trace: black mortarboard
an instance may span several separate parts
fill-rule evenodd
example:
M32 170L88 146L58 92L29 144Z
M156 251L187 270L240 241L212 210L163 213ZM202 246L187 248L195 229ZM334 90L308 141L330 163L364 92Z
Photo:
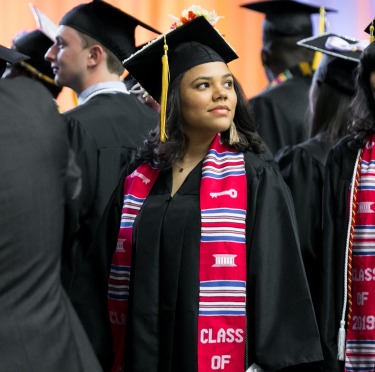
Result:
M324 55L317 69L314 74L314 79L328 84L351 95L354 93L354 70L357 66L363 49L368 45L368 41L361 41L344 36L332 33L328 33L321 35L312 37L299 41L297 44L323 53Z
M370 28L371 26L375 26L374 23L375 20L373 19L365 29L364 31L369 34L370 34Z
M18 52L17 51L0 45L0 78L3 74L7 63L13 64L25 60L29 59L29 57L28 56Z
M370 23L365 29L364 31L369 34L370 34L370 42L373 42L374 41L375 29L374 30L375 24L374 25L375 19L373 19Z
M49 77L53 80L54 76L52 68L50 63L43 58L49 48L51 47L54 42L42 32L38 30L33 30L35 31L28 32L15 37L13 40L13 48L22 53L29 56L30 58L27 63L33 67L39 72Z
M158 101L160 97L162 88L162 57L164 53L164 36L168 47L168 54L170 77L170 82L178 75L197 65L210 62L219 61L227 63L239 57L215 28L202 16L200 16L177 28L153 40L140 50L124 61L124 66L129 72L154 99Z
M78 31L93 38L109 50L121 61L130 56L135 50L135 38L134 34L136 26L140 26L160 35L160 32L117 8L101 0L95 0L90 3L79 5L72 9L64 15L59 24L73 28Z
M362 51L368 46L368 41L362 40L362 41L352 38L340 35L333 33L324 33L326 34L311 37L298 41L297 44L317 51L343 59L351 60L355 62L358 62Z
M186 23L153 40L140 50L123 62L124 66L129 72L140 84L156 101L160 102L160 135L161 141L165 141L167 137L165 129L166 117L166 110L167 94L169 81L171 82L180 74L192 68L201 64L221 61L227 63L239 57L215 28L208 22L204 16L199 16Z
M266 0L262 1L258 1L241 5L242 7L265 14L265 19L263 25L263 37L266 39L273 36L294 36L307 37L313 35L313 30L311 18L312 14L320 13L320 7L312 4L290 0ZM329 8L324 8L325 12L336 12L336 10Z

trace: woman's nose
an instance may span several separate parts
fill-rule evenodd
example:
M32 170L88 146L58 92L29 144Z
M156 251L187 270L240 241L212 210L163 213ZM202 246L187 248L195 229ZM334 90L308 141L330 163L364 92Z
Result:
M214 100L221 100L219 99L226 101L228 97L228 95L226 91L223 87L219 87L215 90L214 95Z

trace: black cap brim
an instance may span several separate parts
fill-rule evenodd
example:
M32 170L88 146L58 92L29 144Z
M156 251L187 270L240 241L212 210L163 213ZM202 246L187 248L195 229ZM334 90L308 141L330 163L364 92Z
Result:
M298 13L315 14L320 12L320 7L313 4L304 3L296 1L288 0L266 0L264 1L258 1L241 5L243 7L255 11L266 14L275 14ZM337 10L330 8L324 8L326 12L336 12Z
M288 0L268 0L264 1L259 1L241 5L241 7L265 14L265 19L263 25L263 36L264 42L275 37L293 37L302 38L311 36L313 33L313 29L311 17L312 14L320 13L321 7L311 4ZM330 8L325 8L325 12L334 12L337 10Z
M7 48L3 46L0 45L0 60L7 62L11 64L17 63L24 60L28 60L30 57L17 51L13 49Z
M162 69L162 64L161 59L164 53L164 36L165 36L169 51L173 51L175 47L184 42L196 42L207 46L221 56L222 60L227 63L239 57L236 53L219 33L204 17L200 16L185 24L153 40L140 50L124 61L123 64L128 71L154 99L158 101L161 93Z
M135 38L134 34L136 26L140 26L159 35L160 32L132 16L109 4L104 1L95 0L90 3L78 5L63 16L59 24L70 27L80 32L93 38L107 48L121 61L131 55L135 50Z
M13 64L24 60L28 60L29 56L23 54L18 52L15 50L9 48L3 47L5 46L0 45L0 78L3 74L7 63Z
M326 33L326 34L310 37L299 41L297 44L304 47L329 55L343 59L350 60L355 62L359 61L363 48L359 48L355 47L360 41L355 39L333 33ZM332 40L329 38L339 38L346 42L350 45L353 45L353 50L342 50L332 47L332 43L327 43L327 41Z
M365 29L364 32L368 33L369 34L371 33L370 30L371 25L375 26L374 23L375 23L375 19L373 19ZM375 35L375 32L374 33Z

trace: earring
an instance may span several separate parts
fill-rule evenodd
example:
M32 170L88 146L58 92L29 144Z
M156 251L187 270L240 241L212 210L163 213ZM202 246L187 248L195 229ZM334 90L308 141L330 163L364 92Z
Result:
M234 145L240 142L240 140L238 132L235 125L234 121L232 121L232 122L229 129L230 130L229 137L229 143L230 145Z

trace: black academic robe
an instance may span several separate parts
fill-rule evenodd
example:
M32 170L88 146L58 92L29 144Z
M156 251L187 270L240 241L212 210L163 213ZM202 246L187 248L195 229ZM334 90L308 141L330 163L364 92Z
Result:
M110 363L105 356L111 343L106 336L106 324L101 325L103 330L99 331L98 322L92 309L92 295L95 290L86 271L85 258L89 251L94 240L99 221L113 191L118 184L122 170L129 163L136 151L142 144L149 131L156 126L158 117L157 113L139 101L136 96L120 93L114 94L103 94L95 96L85 103L65 113L64 118L67 123L70 144L76 156L76 161L82 172L82 190L78 202L70 209L65 243L66 255L69 259L64 262L62 273L63 282L90 339L104 367ZM102 249L97 245L95 249Z
M279 167L280 172L290 189L294 202L297 219L302 255L305 268L314 304L319 292L319 277L317 273L322 240L322 197L325 167L329 151L331 147L329 139L326 134L320 134L315 137L298 145L288 146L282 149L275 155L275 159Z
M311 83L311 77L295 73L294 77L271 87L267 88L259 94L250 99L249 103L253 110L257 129L258 132L273 154L283 147L300 143L308 139L308 125L309 90Z
M323 197L323 249L321 259L321 280L319 302L319 307L317 315L325 360L324 365L324 371L343 371L343 363L337 361L337 337L342 314L344 295L344 269L346 242L348 223L348 194L358 150L349 149L348 143L352 137L347 136L336 145L331 151L327 161Z
M28 372L32 371L45 372L98 372L102 370L81 324L61 284L60 271L64 224L65 203L71 198L65 193L72 188L66 187L69 147L66 129L51 95L40 83L25 77L20 77L13 79L0 79L0 110L1 114L0 135L0 368L1 372Z
M128 325L129 329L126 350L126 371L197 372L197 329L199 284L198 280L200 228L199 190L201 171L199 164L188 176L178 192L171 199L171 171L162 172L150 193L136 219L133 232L134 240L134 259L130 293ZM322 359L321 347L310 295L300 253L293 203L288 188L275 168L257 156L249 153L245 155L248 190L247 244L248 267L247 272L248 364L257 363L266 371L276 371L296 364L294 371L316 371L319 366L316 362ZM97 244L107 244L107 256L96 257L96 274L108 275L112 255L116 244L122 205L122 184L107 210L107 219Z

